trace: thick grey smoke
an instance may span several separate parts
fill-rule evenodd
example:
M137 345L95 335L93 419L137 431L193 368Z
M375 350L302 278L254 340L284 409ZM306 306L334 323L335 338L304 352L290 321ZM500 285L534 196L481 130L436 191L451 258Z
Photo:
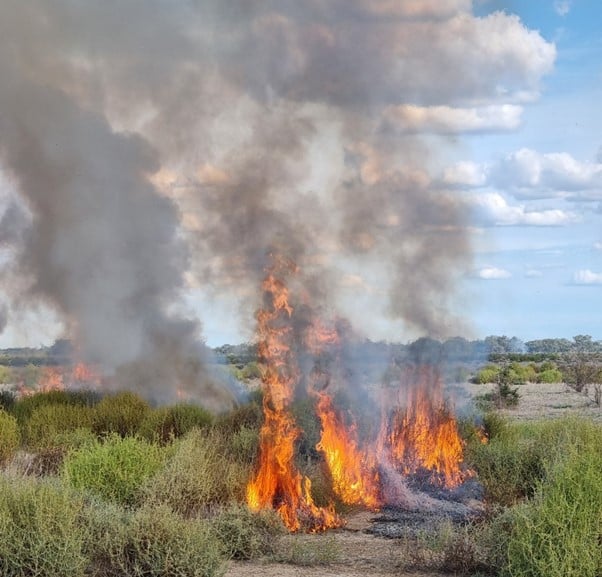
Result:
M8 0L0 5L0 167L10 175L31 217L30 227L15 226L10 235L19 250L16 270L30 283L22 297L44 301L59 311L85 358L115 370L129 385L160 391L207 386L198 322L180 313L185 274L206 293L225 292L240 304L243 320L252 325L260 278L272 252L281 252L301 265L301 287L318 307L340 308L357 322L382 312L397 321L395 338L425 334L441 337L457 331L460 323L454 312L456 280L469 266L468 212L452 192L436 188L431 181L446 141L419 137L421 114L438 106L437 113L463 116L472 107L528 101L537 92L539 80L552 66L555 48L512 16L500 13L477 19L470 1L311 0L307 1L205 0L172 3L159 0L94 1L72 0Z

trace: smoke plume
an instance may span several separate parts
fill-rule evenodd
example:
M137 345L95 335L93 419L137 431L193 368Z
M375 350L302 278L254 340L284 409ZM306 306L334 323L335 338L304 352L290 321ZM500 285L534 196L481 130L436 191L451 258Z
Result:
M15 257L3 275L22 279L10 296L20 306L42 302L59 313L82 358L117 373L125 385L167 398L182 387L218 404L223 395L207 371L200 321L186 311L182 299L190 283L206 294L228 294L240 310L241 322L252 326L260 279L272 253L279 252L300 265L302 289L317 307L350 317L356 325L382 314L393 327L390 339L421 335L445 336L459 331L457 280L471 266L467 207L450 191L439 189L433 177L449 144L441 138L421 135L416 118L410 129L390 121L397 106L411 105L413 111L441 105L450 110L525 101L537 93L540 78L552 67L555 48L512 16L500 12L478 19L467 0L438 2L345 0L290 2L245 0L166 3L162 1L7 0L0 7L0 168L17 190L26 224L17 226L17 208L5 212L0 238L13 247Z

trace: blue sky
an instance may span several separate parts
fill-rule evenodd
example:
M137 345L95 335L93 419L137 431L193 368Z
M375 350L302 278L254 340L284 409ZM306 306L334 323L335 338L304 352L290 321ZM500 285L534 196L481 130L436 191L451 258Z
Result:
M359 332L374 340L408 341L440 325L470 338L505 334L526 340L587 334L602 340L602 112L602 4L593 0L337 0L251 3L233 0L226 11L222 1L155 3L152 10L137 1L124 3L122 16L103 3L28 0L25 17L6 13L4 37L18 31L8 45L29 69L16 72L0 57L0 75L23 76L30 85L55 88L79 109L97 115L117 137L134 134L157 153L150 177L158 193L172 202L180 219L177 240L185 240L190 256L171 262L183 277L160 283L151 307L132 320L140 343L153 306L164 306L166 319L178 315L200 320L203 337L210 346L251 340L258 297L257 254L269 247L272 224L261 219L275 213L278 233L307 239L306 264L330 278L329 312L349 317ZM62 253L69 244L84 246L91 234L70 241L71 220L61 223L49 251L67 271L63 294L39 282L33 299L26 287L37 279L31 256L29 235L45 217L20 187L22 166L0 150L0 261L0 329L0 347L48 344L61 335L92 343L120 338L89 309L98 294L106 318L122 319L133 313L124 305L144 292L133 255L118 254L98 287ZM451 242L449 248L424 232L430 225L447 231L461 226L471 250ZM11 235L10 207L15 200L33 213L30 231ZM436 212L462 205L465 220L450 214L438 221ZM247 182L259 182L265 176L265 190L246 193ZM86 202L66 191L78 211ZM425 227L405 215L426 215ZM425 255L424 264L412 260L413 250ZM53 145L57 135L45 133L47 147ZM93 331L100 325L107 334L97 339ZM10 101L0 89L0 108ZM223 198L228 214L218 211ZM76 235L89 228L72 226Z
M544 77L540 97L525 106L521 126L505 134L491 134L468 137L473 162L480 164L495 164L524 148L530 151L524 162L529 165L545 160L545 155L563 155L547 159L550 177L522 190L488 185L478 189L477 195L489 192L502 195L509 206L524 207L524 211L557 210L574 216L558 226L543 226L495 225L485 230L486 243L480 239L475 246L477 276L488 277L469 280L469 285L476 295L473 316L479 334L515 334L525 339L573 335L583 333L602 339L602 315L599 310L602 291L602 202L600 174L602 157L602 115L599 110L602 94L602 37L598 25L602 16L602 4L593 1L551 2L541 0L533 2L490 2L481 7L485 11L497 8L515 12L528 27L539 30L546 40L554 42L557 53L554 69ZM570 170L575 181L569 188L566 181Z

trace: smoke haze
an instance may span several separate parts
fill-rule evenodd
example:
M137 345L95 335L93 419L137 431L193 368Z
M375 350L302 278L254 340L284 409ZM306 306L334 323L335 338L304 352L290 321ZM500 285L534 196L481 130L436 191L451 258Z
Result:
M457 281L470 266L469 211L454 193L438 186L431 175L447 145L445 138L420 136L420 114L445 103L439 117L460 110L528 101L537 91L540 79L554 65L554 47L516 18L500 12L477 19L468 0L438 2L343 0L296 2L203 0L171 3L159 1L6 0L0 7L0 168L17 191L18 201L4 204L0 245L11 248L13 257L2 271L12 308L42 303L59 313L82 358L117 373L124 384L164 399L183 388L218 406L227 396L207 372L201 322L184 307L182 298L191 285L206 294L229 295L243 324L253 326L260 284L270 253L280 252L300 265L302 287L317 306L349 317L358 328L377 313L388 319L398 340L423 334L442 338L465 328L458 315ZM495 42L512 35L516 42Z

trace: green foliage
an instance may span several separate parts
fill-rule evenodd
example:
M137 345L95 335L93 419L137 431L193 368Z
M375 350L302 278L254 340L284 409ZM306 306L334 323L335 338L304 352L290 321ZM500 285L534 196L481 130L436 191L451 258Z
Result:
M216 430L207 431L195 429L177 442L172 455L163 469L148 482L145 488L145 498L150 503L161 503L167 505L180 514L190 516L205 512L211 506L243 500L247 481L251 472L252 466L248 457L243 461L237 459L236 451L225 434Z
M13 370L9 367L0 364L0 384L13 383L14 381L14 374Z
M185 520L165 506L145 507L135 511L125 511L116 505L91 504L86 513L86 551L91 561L89 573L95 577L210 577L222 575L224 567L223 547L207 522L197 519Z
M16 401L16 397L14 392L7 390L2 390L0 393L0 408L11 413Z
M202 428L211 425L213 418L210 412L200 406L191 404L178 404L172 406L162 407L149 411L140 425L138 433L141 437L148 439L150 441L156 441L164 444L169 442L186 434L195 427Z
M141 424L144 420L151 409L146 401L134 393L130 392L123 392L105 397L96 405L93 417L93 423L92 427L95 433L99 435L107 435L111 433L117 433L123 437L136 434Z
M544 370L538 373L536 382L541 383L559 383L563 382L564 378L562 372L556 368Z
M22 428L24 441L31 448L42 448L58 446L62 445L62 435L80 429L90 429L92 422L92 409L86 406L65 404L51 404L40 406L34 409Z
M499 367L494 365L489 365L478 371L472 381L478 384L483 384L492 383L496 382L499 374Z
M275 512L270 510L264 510L257 513L251 512L246 506L232 505L220 511L212 520L212 526L219 540L223 545L226 554L229 558L243 560L254 559L274 552L277 537L284 534L285 530L281 520Z
M4 577L79 577L84 575L87 561L83 552L84 536L78 525L82 506L81 500L70 492L57 485L24 478L0 478L0 574Z
M599 446L582 453L574 451L558 465L552 465L544 482L539 485L535 499L514 510L514 525L508 545L507 565L505 573L510 576L518 575L529 577L597 577L602 574L602 549L600 545L602 537L602 453Z
M243 427L259 430L263 419L263 415L261 405L261 398L251 400L251 401L217 417L214 423L214 428L228 435L237 431Z
M15 418L0 408L0 464L2 464L12 456L18 447L20 441L18 424Z
M23 397L16 401L10 410L16 417L20 424L24 424L31 416L34 411L40 407L61 405L66 406L78 406L91 407L97 402L98 397L95 393L87 391L76 391L54 390L52 391L36 393L30 396Z
M162 467L165 454L163 449L138 438L132 437L121 438L114 433L103 442L98 441L93 444L86 444L69 454L65 460L62 473L65 480L74 488L87 490L106 500L126 505L135 505L138 501L142 485Z

